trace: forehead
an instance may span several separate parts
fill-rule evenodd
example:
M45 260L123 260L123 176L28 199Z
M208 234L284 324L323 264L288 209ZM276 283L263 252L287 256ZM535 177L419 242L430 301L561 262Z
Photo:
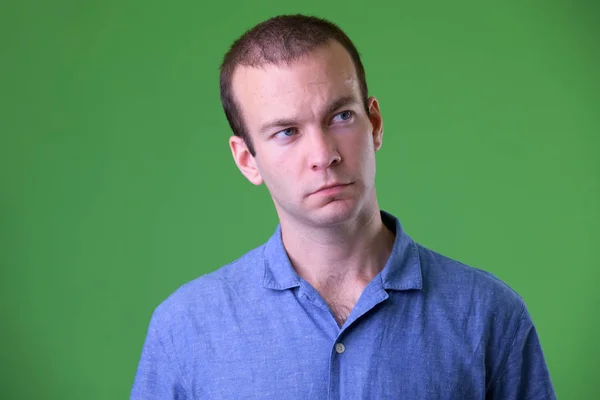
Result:
M258 68L243 66L239 66L233 74L232 87L236 101L241 109L243 117L250 131L268 118L290 118L301 119L316 115L333 100L342 96L355 96L358 102L360 98L360 88L352 59L346 50L337 42L331 42L327 45L318 48L288 65L284 64L276 65L268 64Z

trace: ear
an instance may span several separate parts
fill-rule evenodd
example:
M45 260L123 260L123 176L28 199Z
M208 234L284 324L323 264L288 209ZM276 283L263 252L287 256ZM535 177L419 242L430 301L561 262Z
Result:
M261 185L263 181L257 167L255 158L251 154L244 140L240 136L230 136L229 143L233 158L237 166L243 175L254 185Z
M373 136L374 149L377 151L381 148L382 144L383 134L383 122L381 113L377 99L372 96L368 98L368 105L370 114L369 118L373 128L372 134Z

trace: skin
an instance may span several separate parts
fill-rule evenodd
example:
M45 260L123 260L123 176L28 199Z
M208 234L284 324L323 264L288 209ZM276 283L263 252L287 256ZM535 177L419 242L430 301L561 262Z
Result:
M239 66L233 74L233 91L257 153L252 157L242 138L233 135L229 141L234 161L244 176L255 185L266 184L281 222L283 243L295 270L316 289L330 306L339 325L343 324L365 287L383 268L391 252L395 236L381 222L375 186L375 153L382 147L383 121L376 97L368 98L369 116L365 111L352 59L341 45L333 41L288 65L265 65L259 68ZM344 184L333 189L317 192L321 187L333 184Z

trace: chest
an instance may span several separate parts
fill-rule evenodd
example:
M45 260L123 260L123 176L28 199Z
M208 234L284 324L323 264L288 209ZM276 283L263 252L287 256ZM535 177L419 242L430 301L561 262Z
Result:
M340 291L332 293L326 292L319 293L328 307L338 326L343 326L354 308L360 296L360 293L355 293L349 292Z
M194 398L205 399L221 398L254 399L308 398L321 399L413 399L417 398L460 399L484 398L485 376L483 365L483 348L477 349L458 333L442 329L428 329L426 324L414 325L414 319L400 302L383 301L365 309L365 313L342 330L334 324L324 305L302 296L283 298L274 305L247 304L247 312L221 316L229 321L226 329L213 330L203 329L198 341L188 343L188 353L196 354L186 368ZM349 299L342 303L347 307L355 306L360 309L366 304L363 297L357 306ZM444 342L454 344L446 347L439 346Z
M366 283L355 283L353 284L332 284L320 286L316 286L315 290L329 309L339 327L342 327L352 312L367 285Z

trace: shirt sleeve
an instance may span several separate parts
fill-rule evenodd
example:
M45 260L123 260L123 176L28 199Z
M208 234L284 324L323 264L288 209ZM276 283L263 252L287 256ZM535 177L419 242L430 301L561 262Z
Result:
M150 400L154 399L169 400L183 400L188 398L185 392L182 375L175 359L175 353L172 349L169 328L165 322L160 319L156 310L151 319L136 373L130 397L131 400Z
M511 345L502 370L489 389L486 398L490 400L507 400L511 399L518 400L555 400L556 396L537 333L527 309L524 307Z

